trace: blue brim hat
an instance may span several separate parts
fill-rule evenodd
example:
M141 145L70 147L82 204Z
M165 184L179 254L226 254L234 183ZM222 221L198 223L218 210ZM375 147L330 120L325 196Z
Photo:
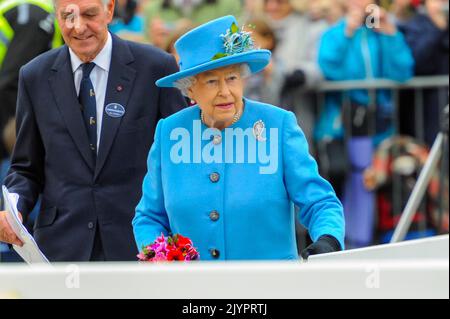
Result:
M177 80L211 70L236 64L247 64L253 74L262 70L269 64L272 53L268 50L255 49L250 33L239 29L236 20L233 16L225 16L202 25L185 34L175 44L175 48L180 58L180 71L160 79L155 83L159 87L174 87Z

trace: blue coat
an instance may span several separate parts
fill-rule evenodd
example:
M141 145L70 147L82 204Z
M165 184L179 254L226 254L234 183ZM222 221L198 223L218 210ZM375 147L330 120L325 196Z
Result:
M345 18L324 33L321 40L318 59L320 67L327 80L335 81L380 79L380 78L403 82L412 78L414 70L414 59L402 33L398 31L393 35L379 34L372 29L364 26L357 30L352 38L346 37L345 30L347 24ZM326 103L315 130L315 139L320 140L327 138L343 138L343 128L339 119L341 114L342 96L338 94L327 94ZM391 93L386 90L377 90L377 103L379 113L389 115L393 111ZM367 90L350 90L349 95L351 102L362 105L369 105L369 95Z
M333 235L344 248L344 226L343 209L330 184L319 176L316 163L309 153L306 139L298 125L294 114L276 107L245 99L245 111L238 122L229 127L234 132L250 132L245 139L245 145L255 150L252 145L257 145L258 152L244 152L228 132L209 129L200 122L200 110L197 105L183 110L159 122L156 131L155 140L148 157L148 171L143 183L143 195L136 209L136 215L133 221L135 237L139 249L151 243L161 234L177 233L191 238L198 249L202 260L213 259L211 253L215 249L220 253L219 260L282 259L298 259L294 227L296 221L292 203L298 204L300 221L308 228L314 241L324 234ZM266 142L257 141L252 133L254 124L260 120L264 121ZM194 146L201 131L206 137L201 143L202 159L199 158L200 147ZM221 144L214 145L209 137L220 133L222 137ZM266 159L259 154L265 148L271 159ZM218 156L209 159L208 154ZM183 151L182 144L186 147Z
M113 49L106 93L105 104L116 103L123 105L126 111L122 117L116 118L103 114L100 148L95 161L92 155L75 88L69 54L67 46L44 53L22 68L20 73L17 110L17 142L13 153L11 167L4 183L11 191L20 194L18 208L27 218L41 193L42 204L35 226L34 236L39 246L50 261L88 261L92 251L96 229L100 231L105 258L109 261L136 260L137 253L131 225L135 207L141 196L141 184L146 171L146 158L152 142L155 128L159 119L175 112L185 105L184 99L176 89L161 89L151 84L161 77L177 71L177 65L171 56L153 47L125 41L113 35Z

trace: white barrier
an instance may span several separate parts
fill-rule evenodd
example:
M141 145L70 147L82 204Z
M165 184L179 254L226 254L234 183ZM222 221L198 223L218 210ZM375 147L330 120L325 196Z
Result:
M201 263L186 265L89 264L75 265L59 265L52 267L0 266L0 294L4 297L33 298L168 298L199 299L212 298L231 299L254 298L258 299L295 298L449 298L449 260L428 260L424 261L412 260L402 261L398 260L377 262L289 263Z
M188 264L91 263L87 264L56 264L52 266L32 266L5 264L0 265L0 297L25 298L103 298L226 299L259 299L336 298L449 298L449 278L448 237L370 248L365 250L332 254L320 258L316 257L305 263L297 262L195 262ZM431 255L421 254L418 249L414 250L413 246L428 250ZM415 253L420 254L415 259L411 258ZM446 252L440 250L447 246ZM348 258L342 259L346 253Z
M334 253L311 256L308 262L322 261L351 260L359 259L368 260L403 259L449 259L449 235L442 235L423 239L406 241L398 243L373 246L365 248L350 250Z

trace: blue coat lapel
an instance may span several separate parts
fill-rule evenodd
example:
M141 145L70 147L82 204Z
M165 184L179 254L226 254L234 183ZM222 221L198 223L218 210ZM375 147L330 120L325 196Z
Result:
M92 171L94 171L94 160L89 145L89 141L82 116L80 104L79 104L75 88L73 74L70 62L70 55L67 47L65 45L61 50L52 67L53 74L49 78L50 85L58 107L61 113L65 123L74 142L85 161Z
M127 43L116 36L112 35L113 45L111 63L107 87L104 107L111 103L116 103L122 105L126 111L136 74L136 70L128 65L135 60ZM121 123L123 117L115 118L110 116L103 112L103 119L99 150L96 163L94 180L98 177L105 163L116 135Z

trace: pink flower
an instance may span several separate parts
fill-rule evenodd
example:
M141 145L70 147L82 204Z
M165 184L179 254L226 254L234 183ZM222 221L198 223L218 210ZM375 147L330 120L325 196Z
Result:
M189 238L176 234L172 237L165 238L164 234L161 234L161 236L157 237L155 241L151 244L143 247L143 249L137 256L140 261L150 262L171 261L186 261L197 260L199 259L199 255L197 251L193 246L192 242Z

